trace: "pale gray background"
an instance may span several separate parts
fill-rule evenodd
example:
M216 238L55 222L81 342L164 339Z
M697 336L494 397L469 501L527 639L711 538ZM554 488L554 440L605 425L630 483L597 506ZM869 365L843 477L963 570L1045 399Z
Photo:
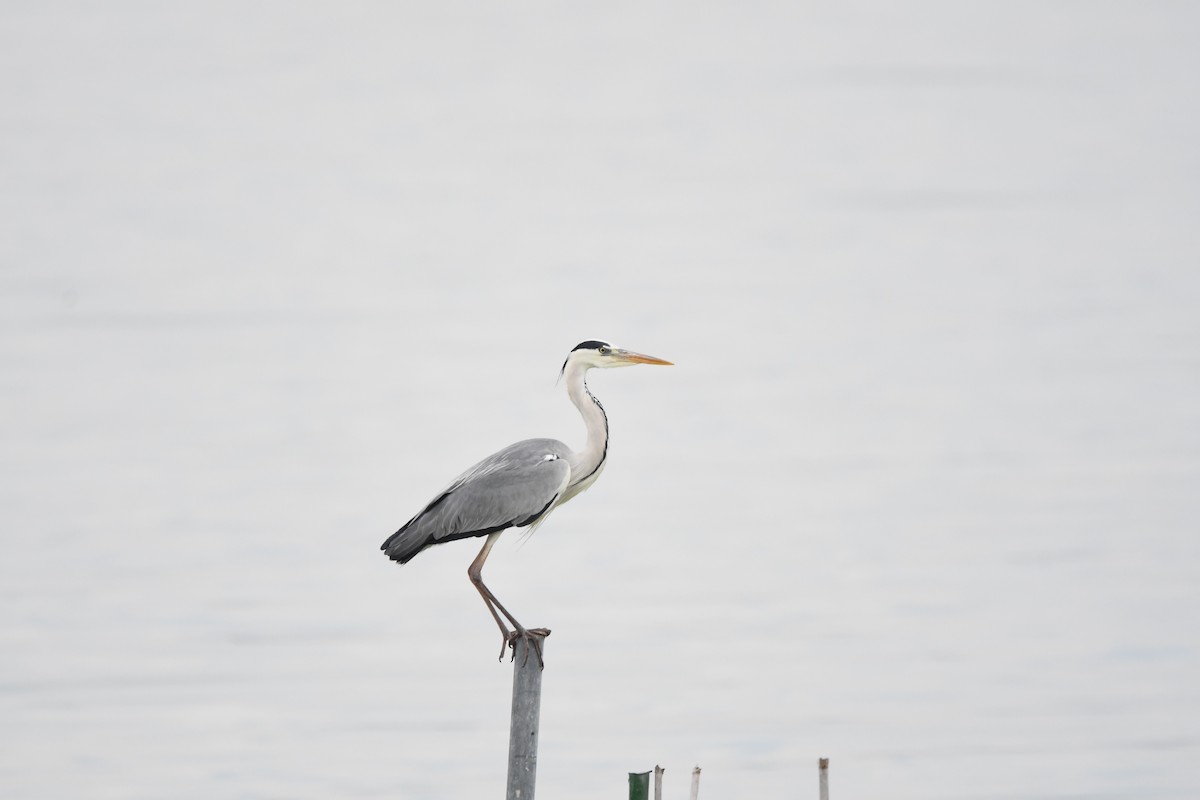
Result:
M1200 6L1184 2L1005 2L977 3L116 3L0 5L0 795L9 798L482 798L502 792L511 670L495 662L498 634L465 575L475 543L439 547L400 569L377 546L463 467L517 438L552 435L580 445L583 430L554 377L569 347L596 336L677 361L678 367L593 374L614 430L607 474L523 545L504 540L489 563L490 584L526 624L549 626L539 797L621 798L627 771L667 765L668 797L682 797L698 762L704 798L814 797L817 756L831 756L836 798L1200 797L1200 313Z

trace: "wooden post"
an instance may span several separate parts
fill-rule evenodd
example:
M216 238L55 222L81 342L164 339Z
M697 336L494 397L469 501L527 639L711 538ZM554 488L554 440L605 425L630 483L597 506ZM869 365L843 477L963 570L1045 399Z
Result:
M696 766L692 773L692 779L690 795L690 800L698 800L700 775L701 771L700 767Z
M531 651L528 639L517 637L514 643L514 671L506 800L534 800L536 779L537 748L540 723L540 701L543 664L536 651ZM545 638L549 631L542 632L531 630L530 634L537 637L539 649L545 654Z
M649 800L649 772L643 773L628 773L629 787L629 800Z
M654 771L654 800L662 800L662 788L663 774L666 770L657 764Z
M819 800L829 800L828 779L828 772L829 758L819 758Z

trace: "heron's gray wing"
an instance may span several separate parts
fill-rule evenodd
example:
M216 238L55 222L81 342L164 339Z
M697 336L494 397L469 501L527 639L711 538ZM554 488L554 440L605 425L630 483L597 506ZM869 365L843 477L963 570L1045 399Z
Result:
M532 439L516 443L486 458L462 474L420 512L380 546L390 558L404 564L425 547L468 537L482 536L512 527L521 527L535 523L550 510L569 481L568 447L554 439Z

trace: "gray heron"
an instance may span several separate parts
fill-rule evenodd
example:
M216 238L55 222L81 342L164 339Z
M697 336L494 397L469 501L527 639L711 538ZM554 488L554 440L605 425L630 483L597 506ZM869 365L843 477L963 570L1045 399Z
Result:
M482 568L499 535L510 528L528 528L531 534L554 509L593 485L604 468L608 452L608 422L603 408L588 389L585 379L589 369L622 367L640 364L669 365L673 362L623 349L602 341L588 340L571 349L559 374L564 377L569 398L579 411L587 428L586 445L578 453L559 441L547 438L529 439L508 446L470 467L381 545L381 549L390 559L405 564L427 547L466 538L487 537L467 573L502 633L501 661L510 645L515 652L517 638L525 638L542 659L537 637L550 633L545 629L525 629L482 582ZM515 628L511 632L505 624L505 618Z

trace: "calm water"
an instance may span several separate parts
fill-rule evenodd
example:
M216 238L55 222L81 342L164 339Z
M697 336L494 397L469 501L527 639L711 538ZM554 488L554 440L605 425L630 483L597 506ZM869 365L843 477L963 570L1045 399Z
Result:
M835 798L1193 798L1200 795L1200 313L1199 13L1183 3L719 4L353 6L6 5L0 12L0 509L0 796L15 798L475 798L499 795L504 779L511 670L495 662L499 636L465 576L474 543L440 547L397 569L377 545L460 469L519 437L551 435L581 445L584 431L554 376L570 346L600 336L679 364L593 375L613 426L610 466L596 487L558 512L529 542L502 541L488 564L489 585L527 625L548 625L539 797L623 797L626 772L667 766L667 797L682 797L698 763L704 798L815 797L817 757L830 756Z

